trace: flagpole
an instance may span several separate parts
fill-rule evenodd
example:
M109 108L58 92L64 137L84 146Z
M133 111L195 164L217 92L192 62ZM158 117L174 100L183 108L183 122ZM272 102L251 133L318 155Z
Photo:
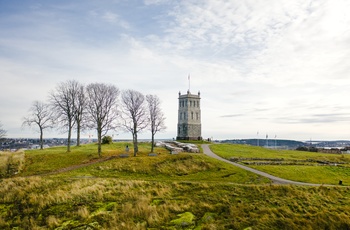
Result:
M190 73L188 76L188 80L189 88L188 89L190 93Z

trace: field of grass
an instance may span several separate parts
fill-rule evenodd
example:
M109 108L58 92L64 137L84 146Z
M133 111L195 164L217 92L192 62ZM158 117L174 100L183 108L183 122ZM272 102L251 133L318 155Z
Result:
M137 157L133 157L133 153L129 153L130 157L126 158L117 157L121 154L125 154L124 149L127 144L132 147L132 143L116 143L109 145L104 145L102 156L105 157L117 156L114 159L84 167L57 175L64 177L90 177L117 178L131 180L184 181L218 181L245 184L252 184L269 183L269 180L233 166L211 158L202 154L193 154L183 153L172 155L164 148L155 148L156 156L149 156L150 148L150 143L141 143L139 146L139 152ZM55 172L59 169L81 164L92 162L99 159L96 153L96 146L93 144L77 147L73 147L70 153L66 153L64 147L59 147L43 150L31 150L26 152L26 160L25 167L21 175L24 176L37 175Z
M63 146L50 148L44 150L30 150L26 151L25 162L26 162L24 171L22 174L23 176L43 174L52 172L57 170L75 165L83 164L95 161L99 159L97 152L97 144L87 144L79 147L75 146L71 147L71 152L67 153L66 151L66 147ZM125 153L125 146L129 145L130 149L132 149L132 143L115 143L111 144L102 146L102 158L114 156L118 156ZM149 143L140 143L139 146L140 149L138 155L147 155L150 151L151 148ZM168 151L162 148L155 148L155 152L162 154L168 153Z
M78 179L42 177L32 177L30 178L21 178L5 179L0 182L0 212L0 229L7 229L245 229L249 227L253 229L349 229L350 225L350 192L348 187L310 187L267 185L262 186L238 185L227 183L163 182L136 180L124 180L109 178L100 178Z
M127 158L118 158L105 162L96 164L63 174L63 176L80 177L91 177L116 178L128 180L166 181L193 181L198 182L202 181L209 182L227 182L243 184L258 184L271 183L268 179L261 177L249 172L214 159L212 159L202 154L195 154L179 153L181 154L172 155L166 154L155 157L144 156Z
M218 145L211 145L210 147L213 152L224 158L229 159L233 157L247 159L243 161L249 163L250 159L254 159L255 162L260 158L268 162L268 158L272 163L272 159L283 159L283 161L292 162L298 162L299 165L291 163L291 165L278 165L266 163L265 165L250 165L248 166L268 173L283 178L296 181L323 184L338 184L341 179L344 185L350 185L350 154L331 154L308 152L289 150L273 150L260 147L242 145L220 144ZM333 165L323 165L316 162L333 162ZM304 161L306 163L299 163Z
M64 147L25 152L25 166L22 172L11 178L0 178L0 229L153 229L251 229L350 229L350 187L340 186L329 187L323 186L311 187L283 185L273 185L266 179L201 154L182 153L171 156L166 149L156 148L157 156L148 156L150 149L149 143L142 143L140 147L140 152L137 157L120 158L116 157L103 162L87 165L61 173L59 169L66 168L96 161L98 157L96 145L92 144L72 148L72 153L66 153ZM214 152L233 152L237 151L258 154L259 148L231 145L212 145ZM103 146L102 158L106 158L123 154L126 142ZM302 154L290 152L288 156L303 159ZM271 150L267 150L270 158L275 157ZM265 149L260 148L263 154ZM230 157L230 153L225 156Z

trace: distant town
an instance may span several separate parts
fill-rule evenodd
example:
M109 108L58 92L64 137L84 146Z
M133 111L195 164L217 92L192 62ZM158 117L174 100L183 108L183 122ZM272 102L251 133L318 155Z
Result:
M5 138L0 141L0 151L15 151L19 149L39 149L40 147L40 142L38 138ZM46 138L48 139L44 139L44 148L47 148L55 146L62 146L67 145L67 138ZM94 141L92 140L86 139L82 139L80 143L88 143ZM72 139L72 144L76 143L76 139Z

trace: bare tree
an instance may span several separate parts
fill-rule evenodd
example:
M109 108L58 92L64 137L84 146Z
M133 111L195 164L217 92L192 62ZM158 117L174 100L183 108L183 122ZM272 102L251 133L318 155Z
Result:
M43 102L38 101L34 101L32 105L29 110L29 114L28 116L23 118L22 128L26 126L30 127L33 125L37 125L39 129L40 135L40 149L43 149L43 135L44 129L51 128L53 127L53 113L49 105Z
M76 91L76 97L74 101L75 113L75 117L77 136L77 141L76 146L80 146L80 137L81 131L84 127L84 122L86 106L86 100L85 89L83 85L79 83L78 83Z
M150 127L149 127L151 132L152 142L151 151L153 154L154 148L154 137L157 132L167 129L164 123L165 119L164 115L160 107L161 103L159 98L155 95L146 95L146 100L148 104L148 112Z
M115 123L118 115L117 110L117 101L119 93L119 89L114 86L100 83L89 84L86 88L87 96L87 111L89 115L89 119L90 127L96 129L97 133L98 141L98 153L101 158L101 148L102 138L108 131L116 128Z
M2 126L3 126L1 122L0 123L0 139L5 137L7 132L6 133L6 129L5 131Z
M145 99L144 95L137 91L133 90L127 90L122 92L122 114L123 126L126 131L131 132L133 138L134 152L134 156L136 156L138 149L138 133L145 129L148 125L147 111L145 107Z
M72 130L75 124L76 120L76 102L77 94L80 84L76 81L70 80L68 81L59 83L56 88L56 90L50 93L50 103L55 114L55 119L57 123L61 125L62 128L66 128L68 133L67 144L67 152L70 152Z

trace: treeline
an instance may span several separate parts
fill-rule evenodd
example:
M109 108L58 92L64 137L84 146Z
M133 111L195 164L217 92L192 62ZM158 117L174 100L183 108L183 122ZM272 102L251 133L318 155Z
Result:
M246 144L254 146L286 146L291 149L294 149L300 146L302 146L306 145L305 142L297 141L293 140L273 139L258 139L254 138L256 139L242 139L224 140L220 142L225 143L244 144Z
M76 131L77 135L77 141L76 145L80 146L80 135L83 130L96 130L98 143L98 153L101 157L101 150L102 138L110 131L120 130L131 133L133 139L134 151L134 156L136 156L138 149L138 134L146 129L150 130L152 142L152 147L151 152L153 152L154 141L154 137L156 133L166 128L164 122L165 118L161 108L161 103L158 95L144 95L140 92L130 89L121 91L115 85L102 83L93 83L86 85L74 80L70 80L60 83L49 93L47 101L34 101L29 110L28 116L24 117L22 126L35 126L39 129L40 135L40 147L43 148L43 140L44 130L50 128L57 128L67 132L67 152L70 152L72 131Z

